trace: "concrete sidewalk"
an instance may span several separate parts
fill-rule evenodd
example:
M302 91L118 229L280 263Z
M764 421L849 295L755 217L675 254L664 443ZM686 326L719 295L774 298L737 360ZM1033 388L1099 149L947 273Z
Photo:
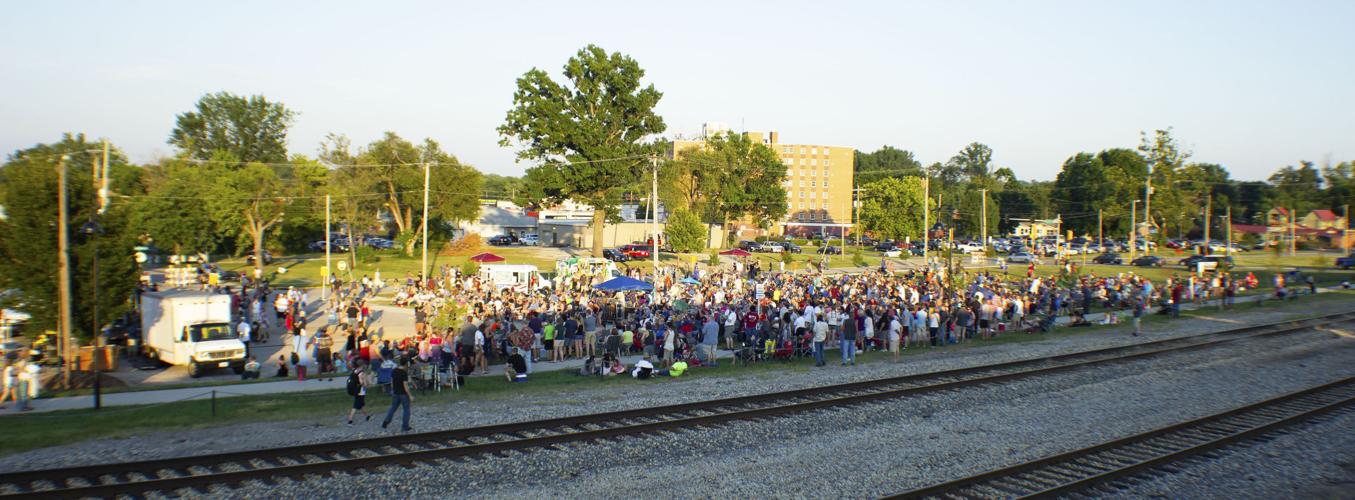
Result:
M311 378L299 382L293 373L291 377L274 381L242 384L226 384L195 387L112 393L102 395L102 406L107 407L162 404L190 400L201 400L254 395L277 394L325 390L342 391L346 389L347 374L337 375L330 380ZM50 398L31 401L32 411L20 413L13 404L7 404L5 409L0 410L0 416L27 413L37 413L78 409L91 409L93 405L93 395ZM538 373L567 370L579 371L584 363L584 359L569 359L561 362L538 362L532 364L531 373ZM489 365L488 374L473 373L470 377L504 377L504 364ZM642 359L643 355L627 355L620 358L627 366L632 366ZM716 360L732 360L733 351L717 350Z

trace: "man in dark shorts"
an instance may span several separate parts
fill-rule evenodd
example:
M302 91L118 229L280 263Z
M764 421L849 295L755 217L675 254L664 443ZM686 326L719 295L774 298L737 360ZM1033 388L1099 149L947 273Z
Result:
M368 422L371 418L371 414L365 411L365 400L366 388L363 381L365 377L366 373L365 367L359 363L355 366L350 374L349 387L349 392L353 398L353 402L347 420L348 425L353 425L353 418L357 412L361 412Z

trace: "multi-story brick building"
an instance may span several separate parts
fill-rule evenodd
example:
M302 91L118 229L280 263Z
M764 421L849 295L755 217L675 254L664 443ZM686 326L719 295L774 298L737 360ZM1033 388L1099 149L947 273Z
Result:
M779 133L773 132L743 132L746 137L773 149L785 164L787 173L783 186L787 194L787 216L778 223L778 232L794 233L813 233L824 232L831 235L837 235L851 227L853 222L852 190L854 171L854 149L848 147L806 144L779 143ZM680 155L682 151L701 147L705 144L703 140L675 140L668 153L670 158ZM723 127L706 125L704 133L718 132Z

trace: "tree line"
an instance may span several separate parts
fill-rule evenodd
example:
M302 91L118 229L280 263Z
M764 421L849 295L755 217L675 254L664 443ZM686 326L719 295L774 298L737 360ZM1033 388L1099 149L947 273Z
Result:
M856 152L856 184L861 190L860 220L866 231L887 239L920 238L923 232L924 183L931 209L928 215L934 228L953 227L958 235L978 238L982 224L982 201L986 190L989 235L1008 234L1023 220L1062 218L1062 228L1084 235L1127 236L1134 221L1157 229L1154 238L1198 237L1207 221L1220 235L1229 214L1233 223L1265 225L1268 210L1282 206L1301 215L1315 209L1330 209L1341 216L1355 193L1355 164L1347 162L1319 167L1308 161L1278 169L1265 181L1233 180L1225 167L1214 163L1192 161L1193 154L1181 147L1170 128L1142 133L1137 147L1075 153L1064 161L1054 181L1019 180L1010 169L993 166L991 147L973 142L947 161L923 166L911 152L887 145L873 152ZM1151 220L1145 220L1145 194L1151 188Z

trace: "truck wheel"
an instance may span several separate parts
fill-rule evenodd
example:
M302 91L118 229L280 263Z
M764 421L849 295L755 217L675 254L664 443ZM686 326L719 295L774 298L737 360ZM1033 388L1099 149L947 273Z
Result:
M188 370L190 378L199 378L203 373L203 368L196 363L190 363L188 366Z
M244 373L245 369L244 365L240 365L236 366L232 366L232 369L235 374L239 375Z

